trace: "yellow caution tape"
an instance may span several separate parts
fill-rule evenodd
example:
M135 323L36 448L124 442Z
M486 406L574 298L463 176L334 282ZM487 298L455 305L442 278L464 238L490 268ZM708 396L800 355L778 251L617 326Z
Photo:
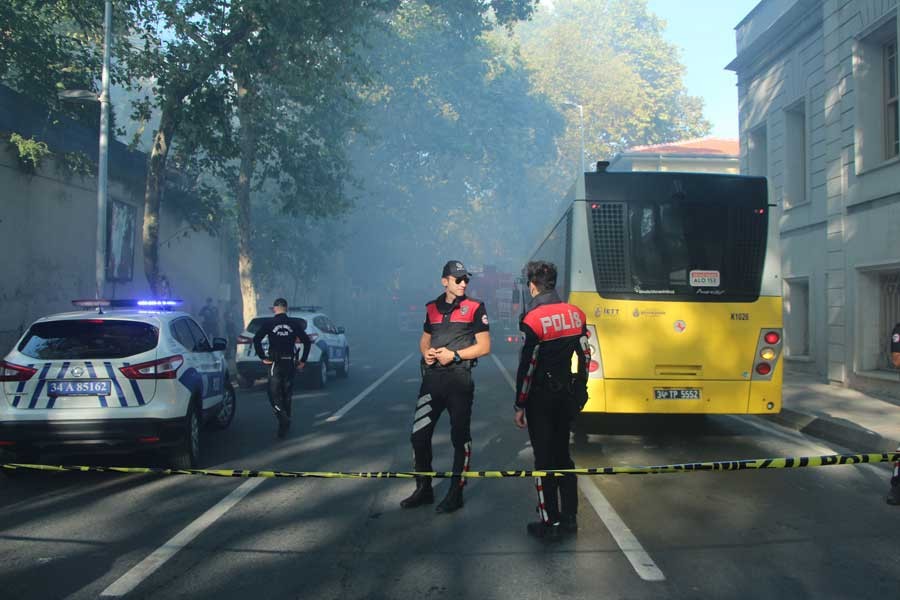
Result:
M436 478L462 477L469 478L546 477L572 474L586 475L650 474L697 472L702 471L730 471L772 469L787 469L844 465L857 465L887 462L900 462L900 452L886 453L840 454L805 457L788 457L697 462L651 466L628 466L566 469L541 471L535 470L504 470L470 471L461 473L447 472L348 472L205 469L166 469L162 468L53 465L10 463L0 465L5 470L30 470L56 472L110 472L132 474L173 475L199 475L221 477L254 478L320 478L353 479L392 478L408 479L420 476Z

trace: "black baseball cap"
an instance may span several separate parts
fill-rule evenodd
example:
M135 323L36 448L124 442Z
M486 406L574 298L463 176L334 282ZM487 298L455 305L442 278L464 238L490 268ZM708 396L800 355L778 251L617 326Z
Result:
M471 274L466 269L463 263L455 260L450 260L444 266L442 272L442 278L452 276L456 278L467 277L471 278Z
M288 303L286 299L279 297L273 302L273 307L279 307L288 308Z

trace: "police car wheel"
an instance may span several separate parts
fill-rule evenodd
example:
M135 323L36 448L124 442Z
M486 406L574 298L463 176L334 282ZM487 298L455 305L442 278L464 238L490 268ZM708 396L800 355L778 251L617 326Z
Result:
M306 367L309 371L308 376L308 386L314 389L320 389L326 386L327 382L327 371L328 367L327 362L323 359Z
M200 420L196 410L194 402L191 402L188 409L185 419L185 434L184 439L177 449L170 455L170 462L173 469L190 469L195 468L199 460L200 448Z
M348 348L345 348L344 353L344 357L341 364L336 369L337 376L340 378L345 378L349 377L350 369L350 353Z
M236 395L233 387L230 383L226 383L225 389L221 406L218 414L210 423L210 428L216 430L225 430L232 424L236 410Z

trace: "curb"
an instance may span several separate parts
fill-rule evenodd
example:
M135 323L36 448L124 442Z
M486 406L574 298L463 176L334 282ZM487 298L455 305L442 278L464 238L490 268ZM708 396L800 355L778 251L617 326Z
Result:
M778 424L811 436L816 437L835 444L861 451L865 449L882 452L900 448L900 440L893 438L886 438L875 432L848 421L811 415L783 407L780 414L764 416L764 418Z

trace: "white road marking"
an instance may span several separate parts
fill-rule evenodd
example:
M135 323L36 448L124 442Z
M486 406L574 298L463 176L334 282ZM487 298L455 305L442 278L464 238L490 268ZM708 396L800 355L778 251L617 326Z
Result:
M578 476L578 487L596 512L640 578L646 581L665 581L665 576L639 542L596 485L591 476ZM495 355L491 355L504 377L515 393L515 383L507 369Z
M368 387L333 414L325 420L328 422L336 422L348 412L396 371L413 356L412 352L405 357L396 365L390 370Z
M500 370L502 374L510 386L515 393L516 386L515 381L505 367L497 357L497 356L491 353L491 357L494 361Z
M328 396L330 392L313 392L309 393L304 393L296 394L292 395L292 399L301 399Z
M590 503L640 578L646 581L665 581L665 576L616 512L596 485L591 477L578 477L579 488Z
M205 530L226 513L255 488L267 480L261 478L248 480L234 490L230 494L191 523L184 529L131 569L102 592L100 597L120 597L129 593Z

